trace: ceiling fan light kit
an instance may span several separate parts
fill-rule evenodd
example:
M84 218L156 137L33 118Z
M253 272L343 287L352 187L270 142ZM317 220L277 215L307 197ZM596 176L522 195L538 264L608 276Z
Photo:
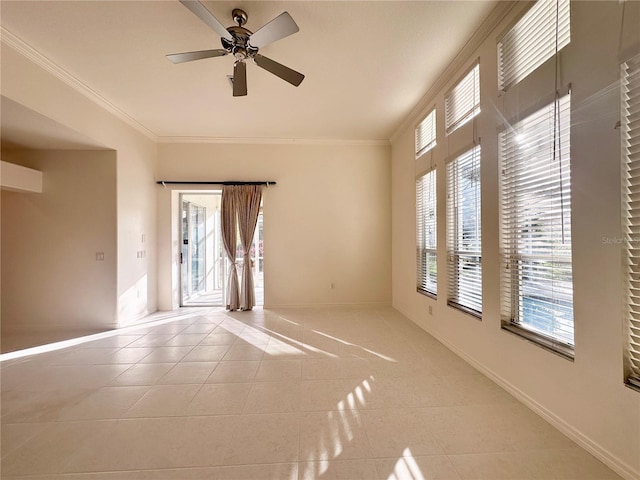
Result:
M232 11L233 20L238 24L226 28L213 16L199 0L179 0L186 7L221 37L222 49L205 50L172 54L165 56L175 64L208 58L224 56L231 54L235 57L233 75L230 79L233 89L233 96L247 96L246 60L251 59L257 65L293 85L298 87L304 78L302 74L258 53L259 49L276 41L298 32L299 28L288 12L284 12L259 29L254 33L244 27L248 20L247 12L237 8Z

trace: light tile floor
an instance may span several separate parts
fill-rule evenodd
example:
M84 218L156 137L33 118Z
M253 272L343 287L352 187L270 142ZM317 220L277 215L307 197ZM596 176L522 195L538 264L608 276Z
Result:
M206 306L210 307L215 306L224 306L223 295L223 289L213 289L192 294L191 296L183 300L183 306ZM254 281L255 305L261 306L264 302L264 291L262 278L262 274L258 277L254 277Z
M616 479L614 473L397 312L389 308L272 309L230 313L216 309L182 310L175 320L156 325L142 325L108 337L52 352L2 362L2 479L98 480L193 479L491 479Z
M80 330L74 331L67 330L62 332L48 331L44 331L35 333L17 332L10 332L2 331L2 338L0 344L0 352L4 354L10 352L62 341L82 336L103 332L105 330Z

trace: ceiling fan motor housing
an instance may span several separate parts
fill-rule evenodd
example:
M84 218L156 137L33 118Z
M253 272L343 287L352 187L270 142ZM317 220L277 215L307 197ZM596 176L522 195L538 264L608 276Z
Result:
M237 59L244 59L251 57L257 53L258 49L250 46L249 43L249 36L253 33L246 28L239 26L232 26L227 28L228 32L233 36L233 41L230 41L225 38L221 38L221 42L224 48L233 54Z
M246 59L253 59L256 65L261 68L297 87L304 80L304 75L258 53L260 48L300 31L297 25L286 10L254 33L244 27L249 18L246 12L237 8L232 10L232 16L237 25L226 27L204 6L200 0L181 0L179 1L220 36L223 49L204 50L171 54L166 57L173 63L182 63L191 61L224 56L230 53L235 57L233 81L233 96L245 96L247 92L246 71Z

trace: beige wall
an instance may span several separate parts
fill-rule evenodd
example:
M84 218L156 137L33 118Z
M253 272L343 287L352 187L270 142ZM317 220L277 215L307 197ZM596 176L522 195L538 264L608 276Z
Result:
M264 190L265 306L378 303L390 303L390 171L388 146L362 145L229 144L159 144L158 180L276 180L277 185ZM177 212L171 213L171 189L158 187L159 237L159 282L160 308L168 309L177 304L176 278L177 245L175 232L171 243L172 219Z
M125 325L157 309L155 248L156 242L156 195L153 181L157 151L156 142L69 85L32 60L7 45L2 44L1 94L11 100L95 141L99 145L117 152L116 186L117 190L117 315L118 325ZM46 66L45 62L34 52L31 56Z
M419 118L395 135L392 144L393 280L393 305L512 392L531 407L628 478L640 478L640 394L623 385L622 271L620 246L602 242L603 237L620 238L620 137L614 126L619 117L618 50L620 35L621 4L617 2L572 2L572 40L561 56L560 83L572 83L572 117L571 140L575 339L575 362L566 360L501 329L500 325L497 127L502 121L501 113L509 118L521 107L542 98L525 96L525 80L520 88L499 97L496 85L496 38L513 20L513 13L468 57L468 61L441 90L425 101L422 116L435 104L438 109L438 128L443 128L443 95L469 64L480 58L482 111L476 123L482 146L482 170L483 312L482 321L447 306L446 284L445 205L445 161L473 140L471 127L461 129L446 139L441 131L439 146L425 158L415 161L413 133ZM415 281L415 177L426 169L431 160L437 165L439 231L438 238L439 296L434 300L417 293ZM534 88L545 86L553 93L553 63L544 66ZM633 17L639 25L638 4L628 3L626 21ZM640 31L636 27L631 34L637 36Z
M47 330L96 330L115 327L116 323L117 280L116 275L117 258L116 179L116 156L114 151L3 151L3 159L43 172L44 186L42 193L30 193L2 191L1 283L2 287L2 331ZM96 261L96 252L104 253L104 261Z

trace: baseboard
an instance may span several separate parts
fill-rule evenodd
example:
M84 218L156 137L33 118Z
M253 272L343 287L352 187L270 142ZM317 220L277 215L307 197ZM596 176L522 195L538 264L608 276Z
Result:
M1 329L2 334L28 334L51 333L61 332L64 333L83 332L92 331L99 332L112 330L118 328L117 323L109 323L93 325L88 325L83 323L73 324L4 324L3 322Z
M344 307L390 307L392 306L390 302L357 302L353 303L311 303L289 304L276 304L264 305L263 309L267 310L271 309L290 308L321 308Z
M492 370L486 367L433 332L429 330L402 308L394 306L392 307L435 338L450 350L504 389L535 413L605 464L626 480L640 480L640 471L636 470L590 438L536 401L524 392L516 387Z

